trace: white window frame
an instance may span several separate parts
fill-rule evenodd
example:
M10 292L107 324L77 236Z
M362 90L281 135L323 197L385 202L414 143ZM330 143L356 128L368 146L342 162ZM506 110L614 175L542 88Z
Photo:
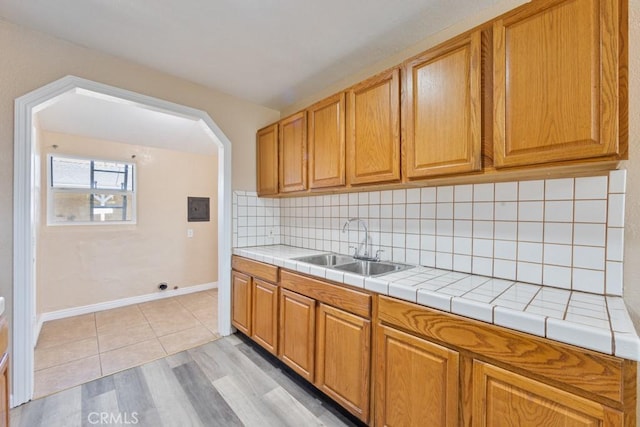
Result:
M137 225L137 172L138 166L136 162L110 159L101 157L85 157L61 154L49 153L47 156L46 173L47 177L47 217L46 222L47 226L108 226ZM91 161L100 161L124 164L133 166L132 181L132 190L105 189L105 190L89 188L54 188L52 180L52 158L58 158ZM119 194L128 196L127 203L131 203L131 219L127 220L97 221L70 221L62 222L53 220L55 214L53 196L57 193L92 194L99 193Z

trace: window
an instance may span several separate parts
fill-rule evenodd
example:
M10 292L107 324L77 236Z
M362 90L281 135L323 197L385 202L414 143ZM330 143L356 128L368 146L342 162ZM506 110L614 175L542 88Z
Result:
M49 155L48 160L49 183L48 190L48 218L47 223L51 225L62 224L90 224L135 223L135 165L131 163L94 159L87 159Z

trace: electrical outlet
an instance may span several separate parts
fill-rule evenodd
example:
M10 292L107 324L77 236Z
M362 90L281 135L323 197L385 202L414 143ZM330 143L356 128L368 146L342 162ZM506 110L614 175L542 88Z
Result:
M194 234L194 230L192 229L187 229L187 237L189 238L193 238Z

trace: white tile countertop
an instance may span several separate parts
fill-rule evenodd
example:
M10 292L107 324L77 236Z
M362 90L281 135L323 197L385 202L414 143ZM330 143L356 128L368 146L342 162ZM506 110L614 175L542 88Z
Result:
M272 245L233 249L234 254L314 276L364 289L433 308L558 341L640 362L640 341L621 297L607 296L530 284L421 266L376 277L366 277L293 260L292 258L328 252L281 245Z

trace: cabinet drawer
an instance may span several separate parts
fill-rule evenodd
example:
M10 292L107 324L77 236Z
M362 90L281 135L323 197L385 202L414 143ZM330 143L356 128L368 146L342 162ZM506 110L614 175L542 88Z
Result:
M275 283L278 283L278 267L260 262L237 256L232 256L232 269L243 272L251 276Z
M351 313L370 319L371 317L371 295L329 283L286 271L281 271L281 286L285 288L335 307L341 308Z

